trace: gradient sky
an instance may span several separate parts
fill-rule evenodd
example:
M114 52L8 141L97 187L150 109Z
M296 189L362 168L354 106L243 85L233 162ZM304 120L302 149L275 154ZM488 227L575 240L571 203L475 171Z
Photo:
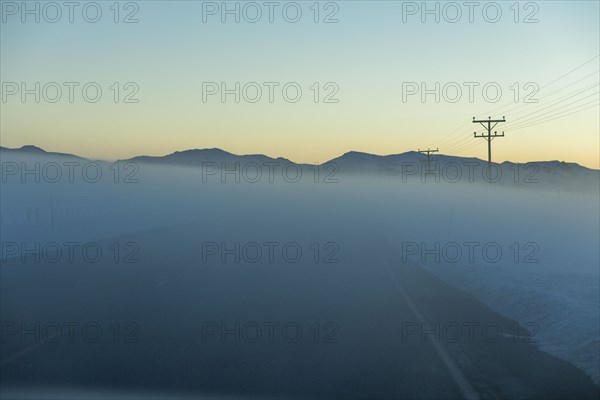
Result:
M274 23L269 23L265 14L260 22L221 23L218 15L202 21L202 1L138 1L137 24L113 23L112 1L100 1L103 13L100 23L86 23L76 9L74 23L69 23L66 14L58 23L20 21L20 15L3 15L0 31L0 77L2 82L42 82L98 82L104 90L102 99L93 105L82 100L78 90L73 104L66 101L66 90L58 103L20 101L19 96L11 96L1 105L1 146L14 147L32 143L48 150L74 153L87 157L111 160L144 154L161 155L184 149L217 147L236 153L258 153L285 157L298 162L323 162L350 150L387 154L438 146L441 153L487 158L485 140L471 138L481 128L471 123L472 117L506 117L506 137L494 140L494 161L531 161L560 159L600 169L600 129L598 96L600 37L599 1L536 1L538 23L515 23L510 1L500 3L504 14L498 23L485 22L481 12L484 1L475 9L474 22L469 22L465 6L461 22L434 21L432 15L422 24L420 14L402 19L403 1L338 1L337 24L313 23L312 1L300 2L303 13L300 23L287 23L276 8ZM254 82L298 82L304 90L299 103L286 103L277 90L274 104L264 99L255 104L229 101L223 105L216 96L202 103L202 82ZM471 104L464 86L462 99L454 103L413 96L403 103L402 82L425 82L429 87L450 82L497 82L504 91L499 103L485 102L479 87ZM113 82L135 82L139 87L138 104L113 103L109 87ZM336 104L313 103L310 87L314 82L335 82L339 87ZM537 104L515 103L510 86L517 81L521 87L532 81L540 87ZM562 112L583 110L585 103L589 109L528 127L525 122L560 117ZM534 9L520 2L521 20Z

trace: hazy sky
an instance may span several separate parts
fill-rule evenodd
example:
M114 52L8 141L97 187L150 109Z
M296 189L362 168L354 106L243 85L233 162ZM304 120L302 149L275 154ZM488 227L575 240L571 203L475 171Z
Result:
M65 2L26 2L30 10L39 9L39 23L35 14L24 14L22 2L2 1L0 78L2 82L1 144L10 148L32 143L46 149L102 159L120 159L142 154L161 155L184 149L218 147L236 153L258 153L289 158L299 162L322 162L351 150L383 154L399 153L419 148L438 147L442 153L487 158L486 141L473 138L473 132L482 128L471 123L472 117L506 117L505 137L493 140L494 161L567 160L599 169L600 128L598 103L600 14L598 1L479 2L426 2L429 9L439 8L439 23L435 14L422 14L422 2L360 1L314 2L237 2L241 21L236 24L234 14L221 15L222 2L180 1L120 2L116 16L114 1L80 2L72 9L73 23ZM220 93L207 96L207 89L233 88L240 82L240 103L235 102L235 93L227 94L223 104ZM126 96L137 90L137 103L124 102ZM102 88L102 95L94 104L95 86ZM257 4L263 14L257 23L250 22L256 17ZM298 86L303 91L297 102L292 102ZM263 96L253 104L257 85ZM82 86L87 85L88 102L84 97ZM431 90L422 100L421 88ZM228 9L235 9L236 2L227 2ZM497 8L503 13L494 24ZM22 99L22 88L32 91ZM273 89L273 102L269 102L269 88ZM303 14L292 24L299 8ZM503 92L495 103L498 86ZM69 86L73 91L73 103L69 98ZM440 98L436 103L436 81ZM287 101L281 88L287 87ZM127 18L138 22L124 23Z

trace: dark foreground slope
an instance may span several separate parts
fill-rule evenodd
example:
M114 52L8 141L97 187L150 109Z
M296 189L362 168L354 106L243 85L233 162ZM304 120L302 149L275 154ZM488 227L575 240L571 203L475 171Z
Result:
M426 399L439 398L462 398L469 389L479 398L598 398L599 390L580 369L536 349L535 335L477 302L474 298L447 285L415 265L398 262L398 255L389 249L367 222L349 219L342 221L320 215L307 215L302 221L292 220L293 206L288 206L289 213L271 208L270 215L278 224L264 224L264 213L246 213L241 210L199 223L155 229L102 242L103 250L108 255L96 263L62 261L54 263L9 259L1 268L1 314L4 328L25 323L30 333L7 334L2 344L1 379L3 394L25 393L43 388L77 389L80 396L102 388L157 395L209 395L320 398ZM273 263L266 258L251 263L252 255L207 255L205 243L264 243L271 240L298 244L305 254L295 263L275 252ZM138 245L132 263L114 262L114 243ZM52 326L77 323L74 336L55 336ZM452 328L463 327L463 334L457 340ZM471 337L464 327L470 324L475 327ZM95 326L82 333L83 325ZM325 247L334 238L335 247ZM98 339L96 327L103 331Z

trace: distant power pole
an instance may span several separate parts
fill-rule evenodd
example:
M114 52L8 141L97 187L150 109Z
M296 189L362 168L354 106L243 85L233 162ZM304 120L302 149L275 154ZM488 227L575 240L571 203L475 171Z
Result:
M499 137L504 137L504 132L497 134L496 130L492 136L491 131L498 123L506 122L504 115L502 120L491 120L491 117L488 118L488 120L475 120L475 117L473 117L473 123L479 123L488 131L487 135L482 134L478 137L476 132L474 132L474 138L485 138L488 142L488 163L492 164L491 163L491 142L494 138Z
M430 170L430 161L431 153L434 153L439 152L439 149L434 149L436 150L430 149L429 148L426 150L422 150L422 152L419 148L417 152L427 154L427 169Z

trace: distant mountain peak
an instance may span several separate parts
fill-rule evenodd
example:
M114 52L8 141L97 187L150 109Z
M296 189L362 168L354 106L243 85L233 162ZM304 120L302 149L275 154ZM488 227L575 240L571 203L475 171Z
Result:
M219 148L203 148L201 149L198 148L194 149L190 149L178 151L176 151L172 154L188 153L203 152L205 152L223 153L232 154L228 152Z
M22 151L35 152L42 153L46 153L46 151L36 146L32 145L25 145L18 149Z
M25 145L19 148L12 148L4 147L0 146L0 150L4 153L21 154L36 156L41 156L48 157L55 156L73 158L80 159L84 159L84 158L71 154L66 153L62 153L47 151L41 148L34 145Z

